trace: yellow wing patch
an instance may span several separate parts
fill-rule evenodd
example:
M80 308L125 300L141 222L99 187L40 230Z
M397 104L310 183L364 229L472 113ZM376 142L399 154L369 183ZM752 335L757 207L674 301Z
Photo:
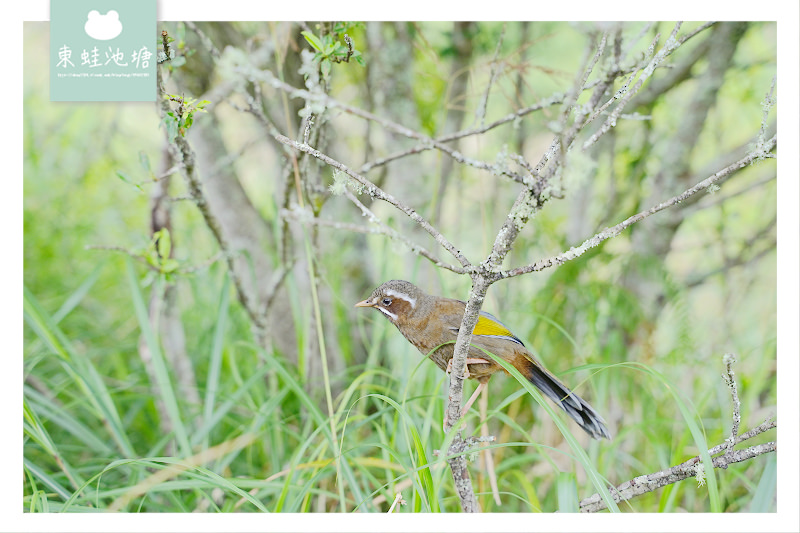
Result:
M487 314L482 313L479 317L476 325L473 331L473 335L490 336L503 338L507 338L511 341L523 344L520 340L501 323L492 316Z

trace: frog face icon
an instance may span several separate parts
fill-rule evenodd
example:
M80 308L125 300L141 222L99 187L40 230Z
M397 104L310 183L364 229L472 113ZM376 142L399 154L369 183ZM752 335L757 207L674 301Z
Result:
M88 14L84 29L87 35L97 40L109 40L119 36L122 31L122 26L117 11L113 10L108 11L105 15L101 15L98 11L92 9Z

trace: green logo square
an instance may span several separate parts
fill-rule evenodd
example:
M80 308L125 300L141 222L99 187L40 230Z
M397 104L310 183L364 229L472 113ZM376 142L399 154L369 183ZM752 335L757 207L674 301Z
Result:
M156 96L156 64L157 54L156 15L156 0L138 0L134 2L123 0L50 0L50 101L154 101Z

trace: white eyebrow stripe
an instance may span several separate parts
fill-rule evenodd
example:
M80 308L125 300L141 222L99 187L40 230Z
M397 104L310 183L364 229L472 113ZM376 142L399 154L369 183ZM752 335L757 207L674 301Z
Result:
M391 289L388 289L384 291L386 295L395 297L406 301L410 304L412 308L415 308L416 300L404 293L399 292Z
M374 307L378 310L383 313L387 316L394 320L397 320L398 316L395 314L381 307Z

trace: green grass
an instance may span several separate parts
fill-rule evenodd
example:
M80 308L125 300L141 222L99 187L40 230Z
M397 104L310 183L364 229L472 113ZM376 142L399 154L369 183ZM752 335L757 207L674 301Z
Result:
M409 365L407 379L379 363L354 366L331 378L336 385L332 416L326 411L323 392L302 382L296 368L279 355L229 335L229 321L242 319L232 303L230 281L210 273L217 283L217 308L209 310L211 336L198 371L204 405L192 405L175 393L175 378L163 359L155 368L161 375L150 396L146 375L139 368L125 384L108 379L110 360L93 358L72 343L31 292L25 289L25 321L35 335L27 361L27 373L38 378L39 386L25 385L25 510L32 512L85 512L112 507L136 512L175 511L306 512L320 510L385 512L399 490L408 504L394 512L459 510L446 461L433 452L447 447L441 427L446 385L445 375L414 352L385 321L368 315L362 331L368 342L384 340L387 349ZM488 490L479 493L484 510L523 511L574 510L577 500L599 491L613 510L675 510L677 506L699 510L765 509L770 497L762 495L775 477L768 471L748 481L759 468L754 462L733 466L722 474L706 475L707 486L699 490L691 480L617 507L604 487L667 466L638 455L633 463L624 458L634 449L654 449L672 441L662 460L678 462L723 440L727 428L701 414L702 406L693 405L663 375L646 365L623 363L608 365L589 364L573 370L588 377L575 385L596 384L593 402L602 413L609 402L624 406L631 398L610 397L606 377L620 383L642 376L650 392L663 390L649 419L618 427L611 442L590 441L512 367L506 368L514 378L495 378L489 386L494 399L487 422L499 439L492 448L504 507L496 509ZM157 350L159 342L148 329L141 287L133 265L128 263L126 277L140 334ZM467 432L480 433L475 412L467 416ZM78 310L82 285L64 302ZM161 435L159 416L167 416L174 432ZM477 462L470 462L476 491L483 473L476 470ZM553 330L572 346L575 342L560 325ZM220 451L245 436L248 444ZM563 444L552 437L552 425L563 435ZM743 498L757 482L764 488ZM162 412L154 407L156 397L167 407ZM186 463L190 465L173 473L169 467ZM536 440L541 433L556 447ZM173 443L175 454L164 455Z

